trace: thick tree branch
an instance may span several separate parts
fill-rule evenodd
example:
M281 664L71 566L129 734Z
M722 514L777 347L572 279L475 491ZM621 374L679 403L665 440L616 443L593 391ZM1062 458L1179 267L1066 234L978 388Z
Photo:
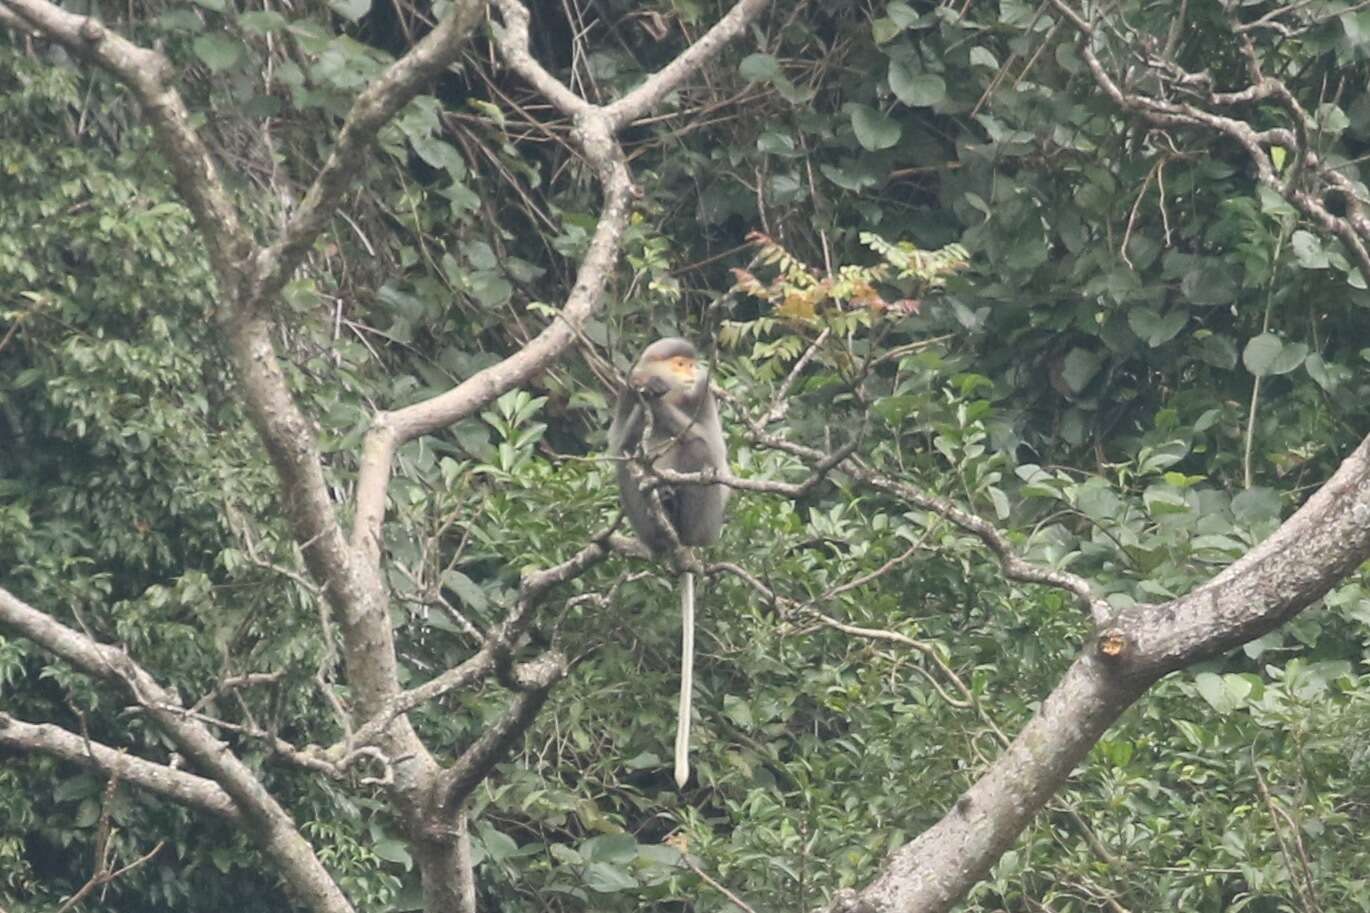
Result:
M0 712L0 744L26 751L38 751L96 770L170 799L185 806L209 812L234 821L240 821L239 812L229 795L213 780L175 769L167 765L143 759L87 739L52 724L31 724Z
M657 106L665 96L706 65L729 43L744 32L747 27L768 5L768 0L741 0L737 4L684 52L623 97L607 106L606 111L615 129L625 126Z
M357 172L378 131L404 106L457 59L472 29L480 20L487 6L485 0L455 0L437 26L373 81L355 99L333 149L278 241L256 254L256 288L250 298L255 302L270 302L282 288L326 226L345 191L354 184Z
M566 303L556 318L518 352L475 374L452 389L430 399L396 411L377 414L366 439L358 484L358 505L352 543L374 557L378 554L380 529L384 518L385 494L394 451L401 444L468 417L505 392L520 385L553 363L580 337L582 324L597 310L618 257L633 190L621 150L607 130L602 114L586 114L577 132L588 158L598 165L605 182L605 199L599 221Z
M222 184L210 152L190 124L190 116L179 93L167 87L164 80L172 73L170 62L160 53L138 46L111 31L94 18L71 13L45 0L3 0L0 5L47 38L60 44L78 58L104 68L132 90L149 119L171 169L181 196L185 199L203 237L223 295L231 299L241 278L240 266L249 255L253 244L239 223L236 210Z
M980 880L1123 710L1164 674L1203 658L1216 655L1275 628L1321 596L1370 557L1370 440L1367 436L1318 492L1261 544L1202 587L1185 596L1157 606L1138 606L1122 613L1079 658L1008 748L941 821L892 855L874 882L860 891L840 894L830 908L833 913L905 910L939 913L948 909Z
M1145 688L1124 684L1118 675L1097 658L1087 654L1076 661L1014 741L938 823L889 856L876 880L862 890L841 892L834 897L828 913L883 913L897 911L945 913L981 879L1065 782L1071 772L1113 722Z
M449 768L438 777L434 787L434 805L431 820L434 826L448 828L469 796L528 727L549 696L551 687L566 674L567 658L554 651L550 651L538 659L522 665L513 672L519 689L502 717L492 724L487 725L480 735Z
M526 629L534 610L552 587L575 578L616 550L612 545L614 525L598 534L572 557L552 567L525 573L520 584L520 593L515 607L500 625L492 629L479 650L460 664L411 689L392 695L383 709L365 723L344 743L329 749L329 756L339 755L368 744L396 717L454 690L471 686L487 678L494 673L498 664L506 661L514 645Z
M352 913L352 908L284 808L270 795L252 771L204 726L181 713L178 695L163 688L126 653L96 641L64 625L0 588L0 622L89 674L121 687L175 742L192 764L215 780L232 801L266 858L280 870L287 889L300 904L317 913Z
M537 62L531 52L529 35L530 15L528 9L518 0L496 0L504 25L494 29L495 41L505 62L565 115L575 119L596 111L596 106L572 91Z
M1341 464L1333 476L1268 538L1216 576L1212 581L1185 596L1159 606L1138 606L1121 613L1113 624L1132 641L1130 672L1150 679L1237 646L1278 627L1318 599L1370 557L1370 440L1367 436Z

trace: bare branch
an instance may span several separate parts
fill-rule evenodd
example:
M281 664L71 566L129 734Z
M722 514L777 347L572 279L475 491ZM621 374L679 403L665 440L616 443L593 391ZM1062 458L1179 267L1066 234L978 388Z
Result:
M470 686L489 677L505 659L526 628L533 611L553 586L571 580L618 549L614 547L614 537L612 526L595 536L591 542L566 561L546 569L526 572L520 584L520 594L515 608L504 621L489 633L478 651L460 664L413 688L390 697L383 708L375 714L342 745L329 750L330 755L371 742L397 717L453 690Z
M438 799L439 819L444 822L456 815L468 797L528 727L549 696L551 687L564 676L567 670L567 659L557 651L550 651L513 671L518 689L504 715L494 723L487 725L475 742L437 779L434 794Z
M495 41L506 63L544 96L562 113L573 118L584 116L596 110L594 105L573 92L551 74L532 56L529 38L529 10L518 0L496 0L505 26L494 30Z
M36 30L16 14L10 11L2 4L0 4L0 25L16 32L27 35L36 33Z
M617 259L627 222L633 189L622 153L608 130L606 119L596 111L584 114L576 133L589 160L598 166L605 185L605 200L598 223L565 305L555 319L516 353L475 374L452 389L430 399L396 411L377 414L366 438L358 483L357 510L351 541L373 559L379 555L379 536L385 508L385 495L394 451L401 444L470 416L489 402L550 366L579 338L584 322L597 310Z
M668 93L673 91L716 56L724 46L740 35L768 4L768 0L741 0L737 4L684 52L622 98L606 107L606 111L615 129L626 125L655 107Z
M866 485L936 514L975 536L998 558L1002 571L1008 579L1063 589L1073 594L1097 624L1103 624L1113 616L1114 610L1096 594L1087 580L1067 571L1039 566L1020 557L1006 537L991 523L944 498L923 491L912 485L871 469L855 457L847 456L838 465L841 471ZM836 455L795 443L764 431L757 423L749 422L749 436L758 443L789 453L817 466L824 466Z
M742 900L738 895L706 872L693 860L689 856L687 847L683 838L678 843L673 840L666 841L677 848L680 852L680 861L691 870L703 881L725 897L743 913L756 913L755 909Z
M223 295L232 295L241 262L249 255L253 243L239 223L237 212L221 182L211 153L191 126L189 114L179 93L167 87L164 81L172 72L170 63L162 54L138 46L109 30L93 17L78 16L44 0L3 0L3 9L11 14L5 24L17 17L49 39L59 43L77 58L90 61L111 73L132 90L149 119L175 177L178 190L187 203L205 242Z
M298 903L318 913L352 913L352 907L297 829L286 810L268 793L255 774L201 724L167 708L180 708L179 697L162 687L124 652L96 641L37 610L0 587L0 624L13 629L93 676L120 686L166 731L193 764L211 776L227 794L246 822L264 856L281 870L283 880Z
M205 811L236 821L240 819L238 809L225 791L212 780L172 768L168 765L146 760L97 742L89 741L56 725L27 723L0 712L0 744L28 751L39 751L96 770L170 799L180 804Z
M1064 0L1052 0L1053 6L1081 32L1080 51L1096 83L1121 109L1131 111L1160 126L1200 128L1228 138L1243 148L1261 183L1278 193L1329 234L1335 235L1350 251L1363 275L1370 275L1370 220L1364 213L1357 186L1348 177L1323 162L1304 140L1317 126L1281 80L1262 73L1248 35L1237 35L1253 83L1247 89L1225 93L1212 93L1206 75L1186 73L1168 61L1149 61L1150 70L1160 81L1205 90L1204 103L1221 107L1263 99L1275 99L1287 113L1295 129L1273 128L1258 131L1245 121L1209 111L1190 103L1181 103L1133 91L1126 91L1109 74L1098 57L1088 37L1090 31ZM1275 171L1271 151L1275 146L1296 151L1295 163L1284 177ZM1338 215L1322 199L1329 188L1345 201L1346 215ZM1313 189L1308 189L1308 180L1294 180L1296 173L1316 178Z
M101 813L97 824L93 847L94 869L89 879L54 912L67 913L76 907L97 888L105 886L125 874L143 865L159 853L166 842L159 840L151 850L118 869L113 868L113 855L110 839L113 828L113 805L119 782L118 777L110 777L102 796Z
M284 676L284 671L278 671L263 673L249 673L238 676L232 676L224 678L210 691L196 701L190 710L198 711L211 702L216 700L225 693L242 688L247 688L262 684L269 684L277 682Z
M781 419L788 412L790 391L797 379L831 334L831 326L826 326L809 345L797 360L773 397L772 404L760 420L760 424L765 425Z
M456 61L469 34L485 12L486 4L480 0L455 0L438 25L366 87L354 101L333 150L277 242L258 252L256 259L256 288L250 297L253 302L270 302L284 285L325 227L345 191L353 184L362 159L380 128L435 78Z

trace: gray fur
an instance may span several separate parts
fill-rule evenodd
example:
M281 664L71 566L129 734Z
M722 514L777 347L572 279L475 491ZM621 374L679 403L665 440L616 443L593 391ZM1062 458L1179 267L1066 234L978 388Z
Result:
M609 450L613 456L630 456L638 449L644 431L646 410L651 410L652 430L647 452L664 449L653 465L686 474L713 469L721 473L727 469L727 454L715 400L709 389L708 373L700 370L692 389L672 388L657 396L640 395L632 387L632 379L650 375L653 363L679 356L697 359L695 347L685 339L673 337L659 340L642 351L630 375L630 386L621 392L609 433ZM720 484L658 488L667 515L682 545L707 545L719 539L729 488ZM637 488L625 461L617 466L621 505L636 534L655 553L669 549L669 538L655 521L646 498Z
M665 361L681 356L698 361L695 347L686 340L673 337L659 340L643 350L629 375L628 386L620 393L609 434L609 451L614 457L631 457L637 452L647 426L646 415L651 416L647 453L654 454L653 466L685 473L727 470L727 455L716 404L710 390L708 372L697 370L693 385L687 388L666 369ZM658 489L666 517L683 546L707 545L719 539L729 489L722 484L669 486ZM689 750L694 641L694 586L691 572L681 574L682 647L680 692L675 750L675 781L682 789L689 778ZM670 534L658 524L647 497L636 486L627 460L620 460L617 467L621 505L636 534L656 554L671 548Z

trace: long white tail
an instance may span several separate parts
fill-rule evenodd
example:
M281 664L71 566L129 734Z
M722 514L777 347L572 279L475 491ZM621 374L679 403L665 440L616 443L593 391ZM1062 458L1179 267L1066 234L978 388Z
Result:
M680 689L677 730L674 755L675 765L675 780L679 788L683 788L689 778L689 747L694 655L694 582L692 573L686 572L682 575L681 595L682 639Z

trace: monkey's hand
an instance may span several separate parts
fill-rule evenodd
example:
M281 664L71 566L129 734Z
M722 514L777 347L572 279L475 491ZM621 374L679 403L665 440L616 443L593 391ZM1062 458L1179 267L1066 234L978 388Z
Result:
M640 385L636 388L639 394L645 397L654 399L662 396L669 392L671 388L670 383L665 379L659 376L653 375L647 378L644 383Z

